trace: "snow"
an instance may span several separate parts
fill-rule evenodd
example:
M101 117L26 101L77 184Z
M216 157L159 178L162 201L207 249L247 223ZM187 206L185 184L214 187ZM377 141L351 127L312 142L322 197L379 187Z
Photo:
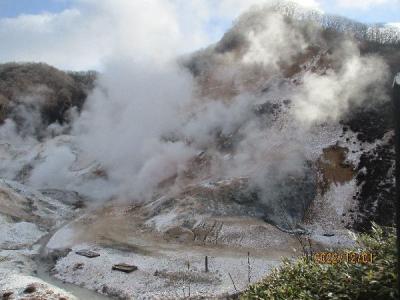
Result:
M0 247L3 249L11 249L27 247L33 244L46 234L48 232L41 231L36 224L27 222L16 222L18 223L9 222L5 216L0 215Z
M320 125L312 128L312 134L307 134L302 137L304 141L305 152L309 160L315 161L320 158L323 153L323 149L331 146L336 144L338 140L338 136L342 133L342 126L338 125Z
M353 234L351 231L343 230L334 230L328 233L334 234L334 236L325 236L323 235L327 232L319 228L312 233L311 237L313 241L329 247L330 248L353 248L356 244L356 243L353 238Z
M0 250L0 269L7 269L14 272L18 271L18 272L26 274L31 274L36 268L36 262L32 258L39 254L39 245L34 245L31 250L26 248L15 250L3 250L5 249ZM0 280L1 282L1 277Z
M159 250L156 255L143 255L131 252L125 252L93 246L92 249L99 253L99 257L89 259L75 254L74 251L91 246L86 244L75 246L72 252L57 262L55 269L56 277L67 282L73 283L94 290L112 295L129 299L145 299L157 297L173 297L174 299L183 298L183 293L182 289L186 287L186 296L190 284L191 295L213 296L235 291L233 287L228 274L232 276L238 289L247 288L247 254L230 254L228 250L219 252L205 249L199 251L184 248L171 251ZM251 256L251 276L252 282L256 281L280 263L279 258L269 259L265 257ZM136 265L139 269L129 274L111 270L112 264L124 262ZM204 255L209 255L209 273L204 272ZM74 269L75 265L83 263L82 269ZM190 269L187 271L187 262L190 262Z
M352 197L355 193L357 186L356 180L354 179L349 182L332 186L326 194L326 201L330 203L334 210L331 214L336 213L337 216L340 216L350 208L349 206L352 201Z
M69 224L56 231L56 232L50 239L46 246L48 250L60 249L64 249L68 248L72 246L74 242L74 237L76 233L75 229L73 229Z
M10 299L28 299L27 294L24 294L24 290L29 286L33 285L36 289L33 293L29 294L29 299L37 299L58 300L64 298L70 300L79 300L71 294L61 289L47 283L35 277L13 272L7 269L0 269L0 290L9 292L13 292L13 297Z
M155 227L157 231L164 231L168 228L174 225L174 221L179 217L179 214L174 210L164 214L160 214L148 220L145 224L149 226Z
M358 166L360 159L361 155L366 152L370 152L373 149L380 145L387 144L389 140L393 137L394 133L393 129L385 134L381 140L376 140L375 142L371 143L366 142L362 142L357 138L357 134L350 130L348 130L344 136L339 142L339 145L348 149L348 152L346 156L346 161L350 163L354 166Z
M274 226L260 222L255 222L250 219L246 222L232 219L231 222L222 219L223 225L218 236L218 245L225 245L229 247L235 247L239 248L243 247L261 250L262 249L278 249L281 247L287 247L293 245L292 237L285 233L279 230Z
M352 197L356 192L358 187L355 179L342 184L332 184L328 191L323 195L318 195L314 202L312 220L306 226L307 230L311 233L312 240L330 248L351 247L355 245L355 243L349 231L345 228L346 224L351 223L349 216L349 211L356 209L357 202ZM325 236L325 234L333 234L333 236Z
M55 226L59 226L66 219L72 217L72 208L58 201L51 198L45 196L36 190L29 187L10 180L0 179L0 190L7 194L14 199L19 202L19 205L24 205L28 209L33 210L29 213L32 215L36 215L42 219L39 221L50 221ZM28 206L34 207L36 209L29 208ZM16 205L18 203L11 203Z

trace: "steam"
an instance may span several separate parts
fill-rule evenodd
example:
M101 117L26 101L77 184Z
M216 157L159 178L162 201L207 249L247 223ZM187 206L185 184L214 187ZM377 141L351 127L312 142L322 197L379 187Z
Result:
M330 69L323 75L312 73L306 73L302 79L302 83L293 96L296 106L296 114L299 119L310 124L323 121L338 121L351 107L363 104L368 105L387 100L387 96L383 88L389 79L389 74L387 66L380 58L372 56L370 57L361 57L354 44L347 42L340 51L343 62L342 66L337 71ZM367 100L371 101L368 103L362 103Z
M170 180L170 189L178 190L189 181L215 180L244 176L250 179L252 187L259 191L260 202L271 207L289 192L282 184L288 178L299 178L307 183L314 181L308 174L308 162L315 158L306 143L318 134L312 128L328 122L337 122L353 105L362 105L370 99L381 101L386 99L383 87L388 78L387 65L377 56L361 56L355 41L351 37L341 36L342 43L325 39L320 26L311 22L290 20L269 6L251 10L236 21L232 30L217 44L183 59L179 49L188 49L185 33L172 7L167 6L161 21L143 8L147 16L140 19L136 29L129 38L125 32L118 32L117 50L111 51L94 90L88 98L81 114L73 117L72 129L69 135L48 136L44 141L34 141L21 138L20 144L28 143L35 146L27 154L24 147L16 150L20 166L29 164L33 169L24 180L39 188L49 187L75 190L99 200L115 196L130 201L147 201L157 194L162 183ZM201 153L206 153L212 166L192 180L186 176L192 162ZM17 130L9 119L0 129L0 136L13 136ZM266 107L266 113L257 112L258 107ZM324 65L320 60L322 56L329 62Z
M180 124L180 115L185 105L189 103L192 93L192 80L188 73L183 70L179 70L177 65L172 63L158 65L146 64L127 64L123 61L113 63L99 80L97 88L87 101L87 107L75 124L73 133L77 135L79 145L84 152L88 153L106 169L109 177L117 182L122 191L141 196L152 189L160 182L177 173L194 153L184 142L165 142L162 137L178 129Z
M286 22L283 15L269 10L264 9L259 12L254 12L248 13L242 17L236 26L239 32L245 32L248 43L248 48L242 59L244 64L260 64L267 69L272 68L275 72L279 72L281 61L291 62L296 55L305 51L308 44L305 39L305 37L300 30L293 30L293 25Z

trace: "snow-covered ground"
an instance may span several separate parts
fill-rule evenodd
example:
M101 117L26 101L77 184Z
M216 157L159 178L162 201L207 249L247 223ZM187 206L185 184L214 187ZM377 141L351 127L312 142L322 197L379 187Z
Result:
M154 248L154 253L143 254L132 251L123 251L91 245L84 244L75 246L70 254L58 261L55 267L55 276L59 279L95 290L99 292L128 299L146 299L158 296L163 298L165 297L173 299L182 298L189 295L189 288L192 295L212 296L235 292L235 288L229 276L230 274L237 289L242 290L248 285L248 272L247 255L245 251L238 252L223 248L217 249L202 247L183 247L175 244L176 249L167 250ZM266 252L261 256L259 252L255 257L251 252L250 261L250 278L252 283L258 280L280 262L279 254ZM136 265L138 270L128 274L112 270L112 265L118 263L126 263ZM101 255L95 258L87 258L78 255L72 251L90 248ZM205 272L205 255L208 255L209 272Z
M1 189L4 200L0 208L0 216L2 235L0 254L0 292L4 295L10 295L10 299L20 299L27 295L49 299L75 299L74 295L54 286L53 281L42 281L42 264L51 264L51 258L59 257L51 273L60 281L56 284L63 287L61 282L72 283L83 289L89 289L106 295L128 299L141 299L156 297L176 299L190 295L216 296L234 292L247 287L249 275L251 282L255 282L280 263L281 256L292 256L296 241L272 226L250 218L219 218L218 221L223 225L216 240L210 236L204 240L192 241L182 241L162 231L173 224L167 222L160 227L149 227L130 205L110 204L105 208L90 209L86 211L79 210L43 195L33 189L11 181L2 181ZM125 263L137 265L138 271L128 274L112 270L112 266L117 263ZM89 249L101 255L93 259L78 255L74 251ZM216 220L203 216L203 222L210 224ZM205 272L204 260L207 255L209 272ZM24 213L31 209L31 213Z
M42 240L65 221L72 218L75 213L72 208L46 196L33 189L12 181L4 180L0 180L0 293L4 299L67 299L72 300L76 299L73 295L46 282L36 277L35 273L37 270L37 259L40 255Z
M71 294L36 277L30 276L13 271L9 269L4 269L0 268L0 292L2 296L2 299L35 299L58 300L62 299L69 300L77 300L77 298Z

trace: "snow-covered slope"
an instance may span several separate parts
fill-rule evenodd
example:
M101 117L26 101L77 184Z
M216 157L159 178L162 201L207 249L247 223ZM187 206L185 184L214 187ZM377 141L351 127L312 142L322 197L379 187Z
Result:
M43 281L36 277L37 264L37 260L41 253L42 245L48 235L62 224L72 218L76 213L72 206L68 206L58 201L43 195L39 192L31 188L16 182L0 179L0 290L1 294L4 299L24 299L28 297L32 297L50 299L76 299L74 296L54 286Z

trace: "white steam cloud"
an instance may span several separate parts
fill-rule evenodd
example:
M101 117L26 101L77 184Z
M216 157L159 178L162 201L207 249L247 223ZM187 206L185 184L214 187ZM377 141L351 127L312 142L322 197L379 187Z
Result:
M90 153L94 159L100 162L111 178L121 184L121 189L140 194L152 189L161 181L176 174L183 166L185 162L194 153L182 142L163 142L162 137L179 128L181 112L192 97L192 82L190 76L173 64L137 64L121 60L110 65L98 82L98 86L94 92L89 98L85 110L75 124L74 132L78 137L79 144L85 152Z
M328 121L338 121L353 105L372 105L378 101L387 100L385 93L383 88L389 79L389 74L387 66L382 59L375 57L361 57L358 50L354 44L347 42L340 51L341 58L343 62L338 71L331 69L327 70L325 74L307 73L302 79L302 83L293 96L293 99L296 104L296 113L298 118L303 121L310 123ZM369 103L364 103L367 99Z
M300 31L293 30L285 21L283 15L274 13L273 15L270 12L266 11L263 18L257 18L251 22L257 23L257 27L253 26L246 35L249 42L249 48L243 57L243 62L246 64L261 64L266 68L272 68L277 72L279 69L279 63L282 61L291 61L297 55L305 50L308 45Z

